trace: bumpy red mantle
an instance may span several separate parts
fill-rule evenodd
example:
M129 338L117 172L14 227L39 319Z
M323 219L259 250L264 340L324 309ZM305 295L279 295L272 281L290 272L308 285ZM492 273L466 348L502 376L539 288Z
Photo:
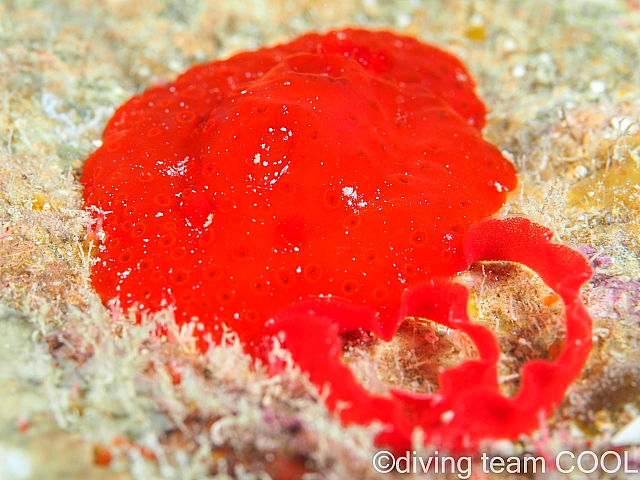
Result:
M592 274L585 260L570 248L550 243L551 232L522 218L490 219L517 183L514 167L480 136L486 110L475 94L469 74L455 57L413 39L383 32L345 30L324 35L308 34L284 45L236 55L230 59L192 68L170 85L154 87L120 107L104 132L104 144L86 162L83 177L86 206L97 219L101 243L92 281L105 302L118 298L122 307L153 311L172 306L179 323L189 325L206 343L219 341L223 323L236 331L251 353L260 354L264 338L284 331L287 349L317 385L330 384L329 407L346 401L350 406L339 413L345 422L368 423L376 419L390 426L377 440L400 449L408 448L413 427L422 427L428 440L454 449L471 447L484 438L512 438L536 428L540 410L551 412L580 370L590 349L590 319L579 298L579 288ZM499 393L496 366L499 352L495 338L486 328L470 323L466 312L467 290L447 280L480 259L522 262L535 270L565 300L567 332L565 349L555 362L533 361L523 368L520 394L510 400ZM424 395L394 391L384 398L367 394L340 360L340 333L363 328L389 341L406 316L425 317L469 334L481 355L441 374L439 393Z

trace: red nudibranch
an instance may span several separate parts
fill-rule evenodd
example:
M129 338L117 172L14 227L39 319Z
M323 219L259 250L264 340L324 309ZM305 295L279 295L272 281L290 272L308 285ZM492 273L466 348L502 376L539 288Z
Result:
M82 177L86 206L102 224L103 237L92 273L93 285L106 303L116 298L122 307L151 312L173 307L178 324L189 326L205 343L219 341L224 323L236 331L247 350L255 355L267 337L282 333L295 361L317 385L330 384L328 407L347 402L339 414L345 423L367 424L376 420L388 425L376 442L401 450L410 447L413 428L422 427L426 441L455 450L473 448L483 439L512 438L537 428L541 411L548 414L560 402L568 385L577 377L591 348L591 320L579 297L580 286L591 277L591 268L576 251L550 242L552 232L523 218L490 219L518 183L513 166L481 136L485 111L467 71L454 56L417 40L385 32L345 30L322 35L308 34L286 44L236 55L229 59L191 68L170 85L154 87L121 106L104 131L104 144L87 160ZM497 376L498 344L488 328L470 323L466 310L467 290L449 279L476 261L515 261L531 267L565 302L566 335L564 350L555 361L531 361L522 368L520 393L511 399L500 394ZM340 334L363 328L388 342L407 316L422 317L465 332L475 343L480 356L441 373L439 392L430 395L393 390L385 397L367 393L340 360Z

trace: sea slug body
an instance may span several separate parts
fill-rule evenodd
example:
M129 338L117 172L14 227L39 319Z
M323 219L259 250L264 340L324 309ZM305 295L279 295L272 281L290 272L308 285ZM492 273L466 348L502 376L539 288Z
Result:
M152 312L172 305L178 324L190 325L203 343L219 341L224 324L236 331L250 353L259 354L265 337L283 333L294 358L317 384L331 383L330 408L345 400L353 405L340 413L345 422L364 423L377 419L389 425L378 441L401 449L408 445L414 426L422 426L428 440L461 449L485 438L515 437L536 427L539 409L551 410L580 370L590 346L590 320L579 299L579 286L591 276L589 266L578 253L550 242L549 231L522 218L485 220L500 209L517 182L514 168L481 134L485 113L468 72L454 56L413 39L384 32L345 30L322 35L308 34L291 42L190 69L170 85L152 88L120 107L105 129L103 145L87 160L83 174L86 205L103 224L104 236L92 274L94 286L105 302L116 298L122 307ZM508 260L528 264L563 298L567 312L567 343L561 358L555 362L532 362L525 367L521 392L514 400L501 396L496 380L497 342L488 330L470 323L466 315L466 289L447 280L477 260ZM439 397L395 392L384 398L366 393L339 359L339 334L363 328L389 341L408 315L426 317L464 331L475 341L481 357L443 373ZM542 401L530 392L543 387L552 393Z

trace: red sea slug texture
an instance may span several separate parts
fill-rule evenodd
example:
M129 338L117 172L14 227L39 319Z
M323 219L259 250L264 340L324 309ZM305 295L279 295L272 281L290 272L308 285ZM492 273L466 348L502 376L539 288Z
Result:
M404 318L398 312L412 313L407 288L420 288L438 277L449 278L479 258L465 254L465 239L470 229L486 234L473 225L498 211L517 182L513 166L480 135L485 112L468 73L454 56L410 38L382 32L347 30L324 35L310 34L283 45L240 54L229 59L192 68L170 85L152 88L120 107L104 132L104 144L86 162L83 175L86 205L101 222L104 235L93 271L93 284L105 302L117 299L122 307L152 312L172 306L179 324L189 324L204 341L219 341L223 323L235 330L250 352L266 336L285 330L293 353L298 337L324 331L335 324L341 332L364 328L389 341ZM434 423L406 414L407 400L393 400L393 418L382 418L396 427L395 445L405 444L414 424ZM315 378L334 385L333 400L341 400L339 383L352 386L340 361ZM363 407L347 421L364 422L376 418L375 407ZM350 398L355 405L368 395L355 384L358 399ZM314 381L313 366L306 367Z
M200 328L218 338L223 321L248 341L261 334L265 320L281 307L310 295L337 295L374 308L384 317L396 312L403 289L437 275L449 276L463 269L461 241L469 225L497 211L516 182L514 169L493 146L483 140L478 129L484 123L484 109L473 92L473 83L461 64L450 55L410 39L382 33L348 31L325 36L309 35L283 46L238 55L228 60L193 68L168 86L153 88L122 106L106 128L104 145L85 163L86 202L108 212L105 218L105 247L94 270L94 286L104 298L119 298L122 306L153 310L175 304L178 322L198 321Z

